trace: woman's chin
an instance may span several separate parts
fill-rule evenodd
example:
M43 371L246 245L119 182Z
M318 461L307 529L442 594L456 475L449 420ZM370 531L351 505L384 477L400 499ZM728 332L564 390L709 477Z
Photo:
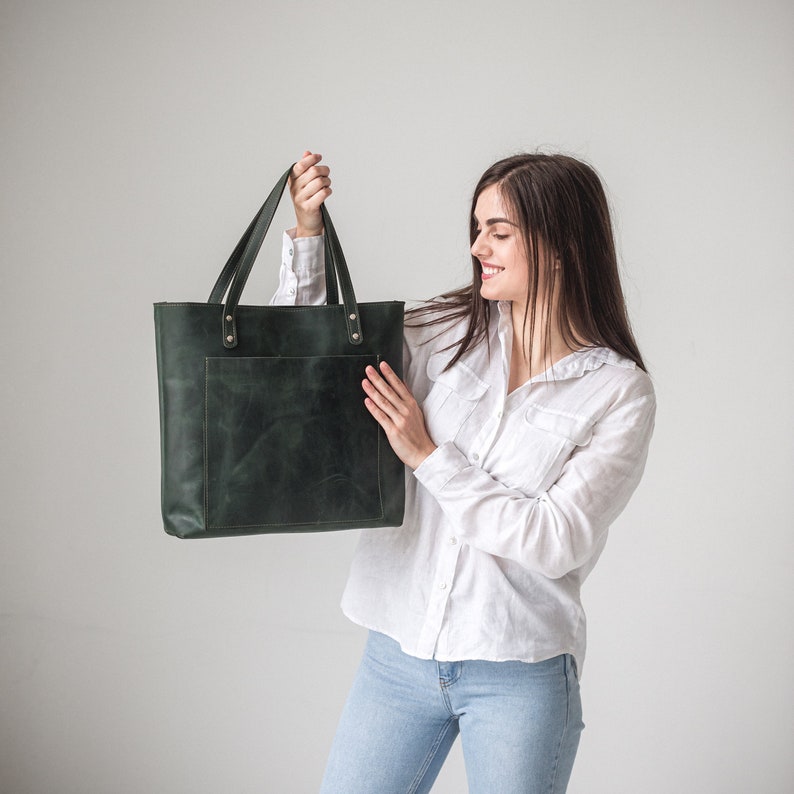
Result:
M483 299L487 300L496 301L501 300L501 296L499 296L495 290L491 288L487 281L482 281L480 288L480 294Z

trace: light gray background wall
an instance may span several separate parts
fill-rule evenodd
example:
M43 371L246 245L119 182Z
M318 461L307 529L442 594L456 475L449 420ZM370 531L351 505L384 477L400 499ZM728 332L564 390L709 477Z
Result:
M465 280L468 196L482 170L500 156L541 145L585 156L602 170L615 207L632 316L659 389L658 425L646 476L584 592L592 629L584 687L587 726L570 790L574 794L792 791L792 389L791 359L794 7L786 1L605 2L304 2L5 0L0 5L2 240L2 534L0 538L0 790L11 794L70 793L313 792L365 636L341 617L337 605L355 540L354 533L182 543L163 534L159 518L159 457L152 301L204 299L226 257L275 178L306 147L323 152L335 171L332 208L361 299L424 298ZM246 299L264 302L275 282L278 242L263 257ZM462 759L455 750L435 790L465 792Z

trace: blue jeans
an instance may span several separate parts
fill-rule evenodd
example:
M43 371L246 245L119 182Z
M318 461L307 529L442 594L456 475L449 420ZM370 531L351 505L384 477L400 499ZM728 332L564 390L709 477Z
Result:
M419 794L429 792L455 739L460 732L470 794L562 794L567 787L583 726L578 680L572 656L562 655L539 663L474 661L442 662L418 659L404 654L395 640L371 631L359 670L342 714L325 773L320 794Z

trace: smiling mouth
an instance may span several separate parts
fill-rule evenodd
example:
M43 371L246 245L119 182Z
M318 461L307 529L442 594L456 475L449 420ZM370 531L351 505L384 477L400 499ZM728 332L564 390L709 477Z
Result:
M504 270L504 268L496 266L486 264L482 263L482 272L483 276L488 277L494 276L498 274Z

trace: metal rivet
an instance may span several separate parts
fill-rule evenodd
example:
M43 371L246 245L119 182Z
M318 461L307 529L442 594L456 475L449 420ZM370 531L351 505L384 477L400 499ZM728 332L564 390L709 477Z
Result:
M354 340L358 340L360 337L361 336L357 333L353 333L352 337Z
M234 337L232 335L228 335L226 338L227 342L231 343L232 342L234 341Z
M233 318L231 315L227 315L226 317L226 321L229 322L230 322L234 319Z
M351 320L356 320L356 316L357 317L355 313L351 314L349 316L350 321Z

